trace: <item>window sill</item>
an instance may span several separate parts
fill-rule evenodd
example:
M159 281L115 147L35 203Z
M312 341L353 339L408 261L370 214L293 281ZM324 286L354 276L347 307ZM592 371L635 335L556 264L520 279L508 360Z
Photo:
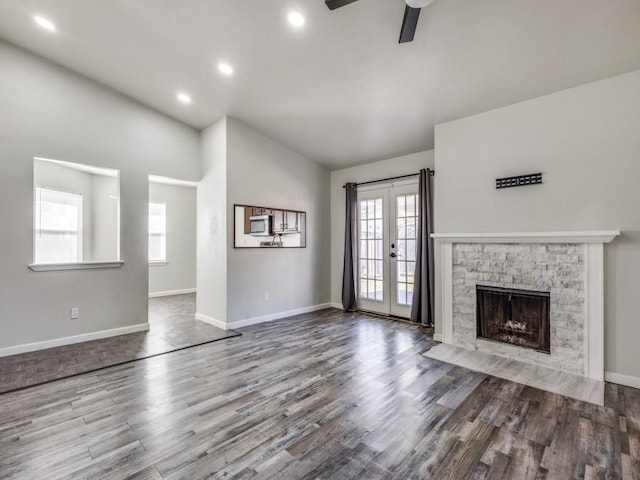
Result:
M125 263L122 261L113 261L107 262L100 261L96 262L65 263L49 264L32 264L27 267L34 272L51 271L74 270L97 269L119 268Z
M165 260L163 261L149 261L149 266L158 266L167 265L168 263L169 262Z

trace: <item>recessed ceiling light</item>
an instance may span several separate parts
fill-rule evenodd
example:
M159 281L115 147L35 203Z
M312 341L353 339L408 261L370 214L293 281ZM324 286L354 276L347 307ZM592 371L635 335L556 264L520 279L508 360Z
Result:
M218 63L218 69L222 74L227 75L229 76L233 74L233 67L227 63L223 62L219 62L221 63Z
M290 24L295 27L302 27L305 23L305 18L302 14L298 12L293 11L288 14L287 18Z
M192 101L191 97L188 95L184 93L180 93L176 96L179 101L184 104L190 104Z
M49 31L55 31L56 29L55 25L49 20L43 17L39 16L34 16L34 21L40 26L45 29Z

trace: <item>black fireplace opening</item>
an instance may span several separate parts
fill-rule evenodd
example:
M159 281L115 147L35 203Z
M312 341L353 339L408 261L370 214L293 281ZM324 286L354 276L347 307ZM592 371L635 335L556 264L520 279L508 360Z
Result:
M477 336L482 338L550 353L550 293L528 290L476 285L476 294Z

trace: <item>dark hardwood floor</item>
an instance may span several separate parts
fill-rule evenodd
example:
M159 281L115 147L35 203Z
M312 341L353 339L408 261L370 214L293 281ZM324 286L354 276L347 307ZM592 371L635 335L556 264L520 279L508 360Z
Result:
M0 357L0 393L75 375L180 349L239 335L232 330L226 331L195 319L196 301L195 293L149 299L149 315L150 331L140 332L4 357Z
M501 479L640 478L640 391L608 384L606 407L598 407L429 359L420 355L434 344L419 326L335 310L327 310L242 329L243 336L160 356L0 396L0 479L94 478L181 479L220 478L265 479L323 478L328 479Z

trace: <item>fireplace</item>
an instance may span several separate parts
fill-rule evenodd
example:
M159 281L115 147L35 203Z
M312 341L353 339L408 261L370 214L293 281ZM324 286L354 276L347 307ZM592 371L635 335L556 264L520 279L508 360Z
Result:
M586 231L580 232L457 233L445 233L431 234L440 248L440 289L442 296L440 306L441 331L434 335L435 340L456 347L499 356L539 366L603 381L604 375L604 246L619 235L620 231ZM476 290L477 285L549 292L549 325L545 331L548 338L549 352L519 346L478 337L477 299Z
M476 285L476 301L477 337L532 349L550 354L550 293L546 292L490 286Z

